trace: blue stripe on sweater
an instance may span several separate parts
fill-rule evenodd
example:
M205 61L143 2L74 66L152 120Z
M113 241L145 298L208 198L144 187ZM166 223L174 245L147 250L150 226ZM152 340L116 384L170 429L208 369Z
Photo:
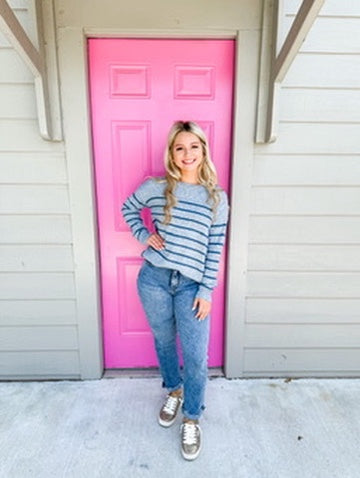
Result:
M208 230L209 226L209 224L206 224L200 221L194 220L196 219L191 219L184 217L173 215L172 216L173 219L177 219L182 221L191 222L198 224L204 227ZM164 214L162 213L152 212L153 216L155 216L163 218L164 216Z
M175 260L170 260L163 255L160 251L153 249L153 251L160 255L165 261L171 264L172 263L180 265L186 267L196 270L201 273L203 273L203 269L200 269L196 267L192 266L188 264L184 264L183 262L173 261Z
M139 222L138 218L132 218L134 219L129 219L126 221L129 226L131 227Z
M188 201L177 199L177 203L179 203L191 205L208 210L208 211L212 211L211 207L209 206L204 205ZM164 201L164 206L166 202L164 196L153 196L147 201L148 205L152 200L160 200Z
M189 241L202 245L206 250L206 244L203 242L193 238L189 237L185 237L182 235L176 234L172 232L165 230L161 227L161 223L157 220L156 219L155 223L158 230L160 232L167 236L171 236L176 237L180 239Z
M174 224L170 224L170 226L175 228L178 229L185 230L189 231L194 232L206 238L207 240L207 236L206 234L201 232L196 229L191 228Z
M180 256L192 261L194 261L200 263L202 266L204 263L204 261L202 260L197 259L193 257L189 256L185 254L179 253L167 248L166 249L167 253L171 253L169 254Z
M138 238L140 234L144 229L145 231L145 228L143 227L141 227L133 231L134 236Z
M204 217L205 218L211 221L212 218L208 215L201 212L196 211L192 210L187 210L183 208L180 208L176 206L172 208L172 211L182 211L187 213L193 214ZM161 208L162 211L164 207L165 206L157 204L153 204L152 206L151 204L151 209L157 208Z
M128 209L123 211L123 215L126 217L134 216L137 217L139 216L139 212L134 212Z
M132 196L134 195L130 196L127 200L127 202L131 204L133 207L133 208L138 209L138 206L134 204L133 200L132 202Z
M207 234L201 232L196 229L191 228L175 224L171 224L167 226L169 227L173 227L177 229L190 231L202 236L206 238L206 243L202 243L204 244L208 243L207 242L208 237ZM168 230L167 232L166 230L165 234L169 234ZM183 238L185 237L183 236L179 236ZM158 223L159 223L159 221L155 221Z
M216 224L212 225L212 228L224 227L228 224L224 223L222 224Z
M191 250L205 257L206 257L206 254L203 252L199 251L199 250L189 246L185 246L185 247L187 250ZM181 247L183 246L179 246L179 243L173 242L166 239L165 241L166 245L168 244L173 245L177 247Z
M197 207L206 209L210 211L212 211L211 207L209 206L203 205L196 203L188 201L182 200L178 200L179 203L187 204L192 205Z
M216 280L216 276L211 276L204 274L204 276L202 277L210 279L211 280Z
M208 215L197 211L191 210L187 210L184 208L180 208L176 206L172 209L179 211L183 211L187 213L196 214L206 218L210 220L211 222L212 218L212 217Z
M210 233L209 236L210 237L225 237L225 233L218 234L214 234Z
M141 207L145 207L146 206L143 202L138 199L135 193L133 193L132 196L137 201Z
M214 260L207 258L206 260L207 264L208 262L215 263L217 266L219 263L219 259L215 260Z

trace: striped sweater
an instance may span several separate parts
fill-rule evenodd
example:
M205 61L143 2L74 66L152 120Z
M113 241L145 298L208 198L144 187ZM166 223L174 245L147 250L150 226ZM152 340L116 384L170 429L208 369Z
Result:
M142 208L149 208L156 231L161 235L165 242L165 249L159 251L149 246L142 254L144 258L155 266L178 270L184 275L199 283L198 297L211 301L211 293L217 282L217 276L221 252L225 241L226 228L228 217L228 202L225 191L220 192L220 201L214 221L211 207L207 201L208 193L204 186L178 182L174 193L177 199L177 205L171 209L172 217L171 222L167 225L163 224L165 199L164 192L166 185L165 180L159 180L152 178L145 181L123 204L122 213L135 238L145 245L151 234L144 224L140 214Z

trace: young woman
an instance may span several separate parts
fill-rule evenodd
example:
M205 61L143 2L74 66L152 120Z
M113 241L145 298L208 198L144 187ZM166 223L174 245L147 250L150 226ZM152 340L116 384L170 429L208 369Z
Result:
M210 156L206 135L196 123L179 121L174 124L170 131L165 156L166 177L147 179L125 202L122 209L123 215L135 238L148 246L142 255L145 260L140 270L137 282L139 295L154 336L156 350L164 385L169 391L158 417L160 425L167 427L172 425L181 406L184 417L181 427L181 449L184 459L193 460L198 456L201 446L201 432L199 420L204 408L204 399L207 376L207 355L212 291L215 286L221 252L223 247L228 217L228 202L226 193L217 186L217 175ZM145 207L150 208L156 232L151 234L144 225L139 212ZM176 342L177 332L180 339L184 363L183 378L180 373Z

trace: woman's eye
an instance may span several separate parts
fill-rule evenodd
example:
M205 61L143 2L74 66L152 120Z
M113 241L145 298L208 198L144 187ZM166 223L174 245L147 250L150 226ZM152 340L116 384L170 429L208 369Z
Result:
M175 148L175 151L181 151L182 149L182 147L179 147Z

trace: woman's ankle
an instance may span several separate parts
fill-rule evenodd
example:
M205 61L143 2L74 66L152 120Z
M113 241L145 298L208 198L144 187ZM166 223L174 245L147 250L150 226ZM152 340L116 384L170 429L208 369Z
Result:
M190 419L186 417L183 418L183 423L190 423L199 424L199 420L197 419Z
M183 392L182 391L181 387L180 389L175 390L169 393L170 396L179 397L181 397Z

